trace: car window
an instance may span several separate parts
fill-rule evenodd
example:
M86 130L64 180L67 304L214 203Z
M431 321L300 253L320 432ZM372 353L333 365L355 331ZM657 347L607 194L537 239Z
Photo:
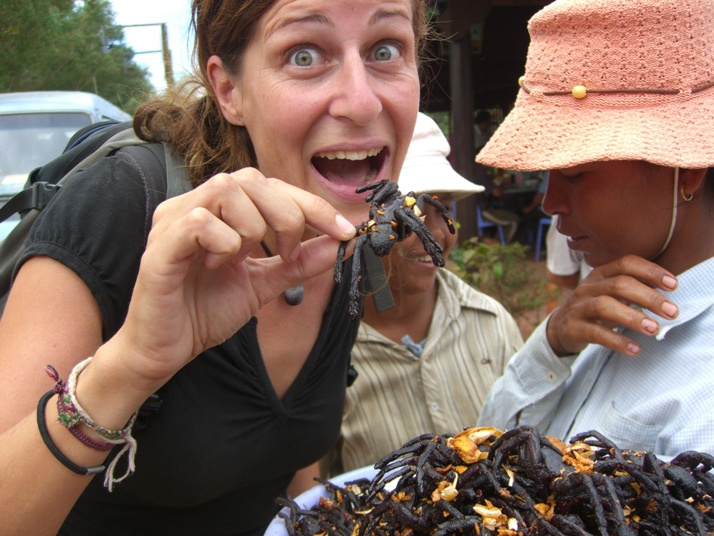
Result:
M29 173L34 169L45 164L62 153L69 139L76 131L92 122L89 115L81 113L29 113L19 114L0 115L0 198L6 198L23 189Z

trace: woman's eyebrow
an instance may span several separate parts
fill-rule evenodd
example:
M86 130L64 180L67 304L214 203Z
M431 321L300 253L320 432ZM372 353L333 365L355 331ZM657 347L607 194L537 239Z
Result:
M269 32L268 35L272 34L272 33L288 26L292 24L303 23L305 22L323 25L330 27L334 27L334 23L327 17L318 13L286 19Z
M275 32L292 24L302 23L307 22L322 25L329 27L334 28L334 24L329 18L322 14L317 13L307 15L289 18L281 22L267 33L268 36ZM411 23L409 16L402 10L385 10L381 9L376 12L370 17L369 24L373 25L384 20L396 17L402 17Z
M375 24L383 20L388 19L395 17L402 17L411 23L411 20L407 13L402 10L380 10L374 13L370 20L370 24Z

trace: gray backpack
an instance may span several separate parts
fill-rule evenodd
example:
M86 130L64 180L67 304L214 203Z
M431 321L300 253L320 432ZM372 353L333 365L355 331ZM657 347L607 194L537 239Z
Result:
M90 166L102 158L120 150L129 151L143 169L147 177L165 176L167 199L191 190L187 169L181 161L173 155L170 146L160 143L147 143L137 137L130 122L107 121L90 125L77 132L70 140L62 155L30 173L25 189L13 196L0 210L0 223L18 213L22 219L0 244L0 316L3 311L12 283L16 264L23 251L31 226L59 189L79 171Z

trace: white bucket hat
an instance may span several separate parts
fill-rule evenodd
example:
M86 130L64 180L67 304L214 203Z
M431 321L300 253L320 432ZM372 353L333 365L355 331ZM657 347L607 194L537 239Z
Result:
M402 195L412 191L417 194L424 193L440 194L452 201L456 201L476 193L484 191L484 187L467 180L455 171L447 159L450 149L449 143L441 130L434 120L423 113L419 113L417 119L414 133L400 175L398 184Z

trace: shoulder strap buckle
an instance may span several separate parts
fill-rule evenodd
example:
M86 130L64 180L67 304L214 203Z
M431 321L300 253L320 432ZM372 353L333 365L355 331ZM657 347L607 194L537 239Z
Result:
M31 186L32 194L32 208L39 210L43 210L61 187L61 184L55 184L41 181L36 183Z

